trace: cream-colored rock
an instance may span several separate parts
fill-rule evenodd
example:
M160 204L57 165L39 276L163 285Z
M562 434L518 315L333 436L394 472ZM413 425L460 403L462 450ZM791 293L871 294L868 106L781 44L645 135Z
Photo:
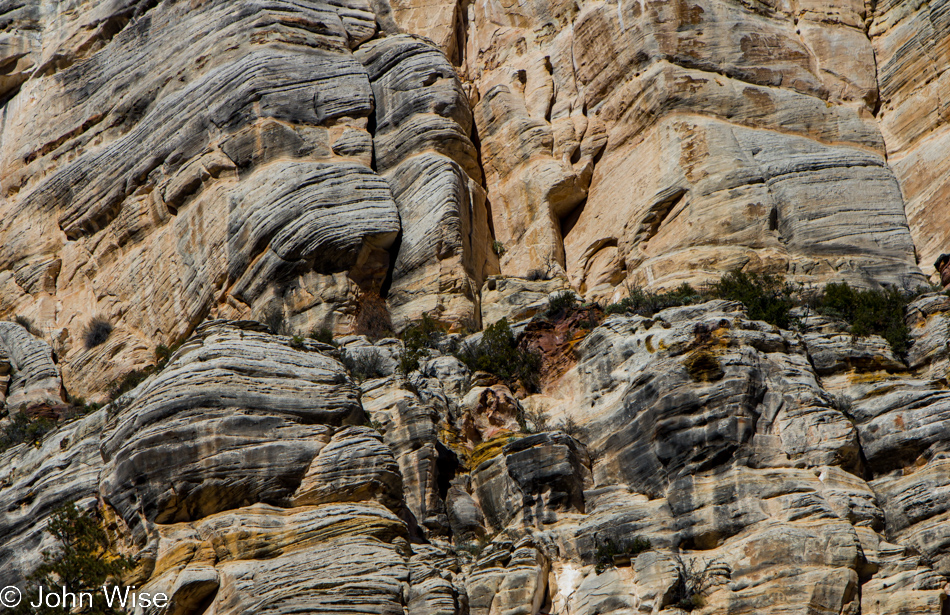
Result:
M35 337L20 324L0 321L0 359L6 366L2 374L8 381L3 388L0 398L0 409L5 409L9 412L39 406L54 406L63 404L63 385L59 370L53 359L53 352L49 344Z
M748 7L715 0L685 3L593 2L582 6L558 0L539 0L514 8L482 1L469 8L467 69L479 93L475 110L496 237L504 243L503 274L523 276L532 267L564 268L576 288L589 297L606 298L623 282L668 287L685 282L702 283L734 267L780 271L802 280L842 279L865 286L885 282L911 286L921 282L897 180L886 162L884 140L872 114L878 99L874 52L864 26L865 6L854 2Z
M425 312L440 320L477 326L480 321L477 294L486 275L497 272L496 257L491 250L488 216L477 153L469 137L474 121L458 75L444 56L425 41L410 36L392 36L362 46L356 55L366 67L375 97L375 168L389 182L403 228L387 297L396 329L401 329Z
M491 276L482 289L482 322L487 326L505 318L512 324L531 317L545 309L550 295L567 289L566 281L562 278L528 280L501 276ZM545 274L539 277L546 278L548 272L538 272Z
M441 305L445 321L479 323L478 292L485 273L495 271L480 171L471 141L471 111L451 64L431 42L395 37L372 44L404 54L403 63L364 66L356 55L378 57L358 49L377 34L377 9L385 30L395 32L383 3L355 0L340 4L214 0L193 5L145 1L46 3L31 1L0 8L4 26L0 48L3 119L0 146L0 217L12 223L0 229L0 316L27 315L54 340L67 390L91 399L125 373L154 362L154 348L183 340L208 316L281 322L282 332L305 335L315 328L349 330L365 296L389 289L390 263L398 263L392 304L399 308L398 291L411 294L412 304L396 315L400 326ZM81 341L84 326L99 313L115 326L107 343L87 350ZM467 156L436 156L448 133L467 146ZM400 87L414 80L412 90L388 98L373 88ZM426 125L428 140L406 139ZM413 108L413 102L428 98L428 109ZM402 122L402 130L390 129L387 118Z
M934 274L933 266L939 255L950 251L950 219L943 205L950 197L950 163L945 153L950 147L950 101L950 24L946 17L948 8L946 1L924 4L910 4L888 1L874 6L869 32L877 60L881 103L878 117L887 148L889 163L900 183L906 202L906 212L922 268L927 275Z

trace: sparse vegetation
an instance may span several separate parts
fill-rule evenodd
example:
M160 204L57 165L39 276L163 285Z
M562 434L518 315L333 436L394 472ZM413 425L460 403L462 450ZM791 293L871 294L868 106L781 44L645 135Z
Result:
M43 552L43 562L29 578L27 595L12 612L17 615L40 613L44 615L63 614L74 612L90 613L96 615L119 615L122 611L108 606L102 587L107 584L116 585L120 583L122 575L133 567L132 560L116 556L110 549L110 542L96 511L82 511L71 502L54 511L45 530L56 540L56 548ZM86 601L74 610L68 606L57 608L42 606L35 609L28 605L36 602L36 593L41 585L48 588L65 587L75 594L84 592L92 596L91 605Z
M667 308L693 304L705 300L704 296L685 283L674 290L656 293L637 287L628 287L628 297L617 303L608 305L605 309L606 314L617 314L621 313L636 314L647 317L653 316L657 312Z
M492 244L492 249L495 254L500 257L505 253L505 248L503 243L495 239Z
M783 328L788 328L792 321L790 311L795 305L792 294L792 287L784 282L783 277L766 274L748 274L737 269L726 274L707 290L697 291L687 284L683 284L674 290L655 293L635 286L628 290L628 297L617 303L609 305L605 308L605 313L631 313L649 317L662 310L672 307L695 304L717 298L742 302L747 308L750 318L765 321Z
M293 335L290 342L290 347L299 350L304 350L306 347L304 343L304 339L301 336Z
M705 593L715 584L718 569L726 566L718 560L703 560L702 565L697 565L698 560L694 559L687 563L681 556L676 555L676 565L678 578L673 594L671 604L678 608L689 611L705 606Z
M867 290L854 289L846 283L832 283L827 285L822 293L810 305L819 313L845 320L850 324L850 333L855 336L879 335L888 341L895 353L902 355L906 353L910 345L910 331L905 322L906 307L915 298L927 290L926 288L911 292L903 292L895 288Z
M578 303L576 295L571 291L562 291L551 296L548 301L547 307L544 313L545 317L552 318L570 313L577 309Z
M309 337L319 342L331 345L335 345L333 338L333 333L331 329L327 327L317 328L316 327L310 331Z
M359 352L345 352L342 358L342 362L356 382L362 382L368 379L385 376L385 361L380 351L376 348L370 347L371 348L360 349Z
M478 343L468 342L459 349L455 356L473 371L483 371L493 374L512 386L519 382L528 390L534 390L538 387L539 372L541 365L541 357L535 353L519 348L506 319L503 318L485 329Z
M597 574L600 574L609 567L614 566L616 559L621 557L631 559L635 558L639 554L652 549L652 543L646 538L639 536L635 536L628 540L620 540L619 545L610 538L606 539L599 544L596 551L596 561L595 570Z
M790 311L800 304L821 314L847 321L853 336L879 335L888 341L895 353L902 355L906 353L911 343L910 332L905 322L906 308L912 300L931 289L924 287L908 292L893 288L865 290L854 289L846 283L830 283L819 293L797 290L780 275L749 273L734 269L706 290L698 291L685 284L672 291L656 293L636 287L628 289L628 297L605 308L607 314L625 313L649 316L669 307L694 304L716 298L742 302L747 309L750 318L764 321L785 329L795 326L796 320Z
M30 418L26 413L25 407L21 407L17 413L11 416L11 422L4 426L0 436L0 452L22 443L38 446L42 443L44 436L55 427L54 421L43 417Z
M78 416L99 410L102 406L98 403L87 403L85 398L71 395L67 393L66 397L66 401L72 406L73 410L70 416Z
M525 279L529 281L541 281L549 279L549 275L547 271L543 269L537 268L529 271L526 276Z
M154 372L160 372L165 368L173 355L180 348L181 344L173 344L171 347L161 344L156 347L155 354L156 364L154 368Z
M125 374L117 381L113 382L109 389L110 403L113 403L126 393L132 390L155 372L156 366L149 366L142 369L129 372Z
M570 416L557 423L555 427L558 430L576 439L583 437L584 433L584 429Z
M356 315L353 326L354 334L364 335L374 341L393 335L393 328L389 312L384 299L377 293L362 293L359 298Z
M518 415L517 419L523 432L528 433L536 433L548 431L548 416L542 407L521 409Z
M423 314L423 318L406 329L401 336L404 348L399 357L399 371L405 375L419 368L420 360L428 354L428 350L437 349L447 330L446 326L432 318L427 314Z
M756 274L733 270L722 277L712 288L712 295L718 298L742 302L747 309L750 318L764 321L787 330L794 321L790 313L796 302L793 297L793 287L785 282L783 277L766 274Z
M91 319L84 331L83 335L83 339L86 349L91 349L104 343L109 337L113 330L112 324L105 318L101 316L97 316Z

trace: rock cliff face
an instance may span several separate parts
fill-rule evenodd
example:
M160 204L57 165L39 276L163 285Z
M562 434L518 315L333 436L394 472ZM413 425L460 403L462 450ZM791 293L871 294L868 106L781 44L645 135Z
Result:
M661 311L653 317L610 316L574 345L575 364L543 392L518 401L504 385L485 386L454 357L435 351L406 377L392 371L393 339L371 345L362 337L341 338L342 347L272 335L255 321L207 321L171 358L167 366L103 409L63 426L34 447L23 443L2 454L0 565L4 584L20 584L51 543L41 530L52 509L66 500L99 501L119 548L137 560L130 580L146 591L167 592L175 613L323 612L524 613L683 612L681 586L703 572L702 599L686 610L705 613L942 613L946 610L950 554L946 421L950 302L942 293L919 298L908 311L915 341L905 364L878 337L855 342L827 318L805 317L800 333L749 320L741 304L719 301ZM379 356L376 375L355 384L341 362L362 354ZM647 550L631 551L634 539L649 541Z
M843 322L802 311L793 332L751 318L740 303L717 300L641 316L611 315L592 305L568 318L542 316L551 295L569 288L588 301L617 301L633 286L657 289L710 282L731 270L780 273L792 282L909 289L941 276L932 267L950 241L950 3L531 0L525 3L394 0L0 0L0 318L0 436L16 426L17 414L56 422L45 436L0 450L0 586L22 585L54 542L44 529L53 511L67 501L98 509L118 551L136 560L127 583L172 596L172 613L371 613L461 615L648 613L849 614L950 613L950 301L943 293L922 294L906 310L910 349L899 354L880 336L853 337ZM537 389L471 370L452 353L502 317L545 361ZM444 325L438 344L410 366L403 341L389 337L425 314ZM307 337L326 327L333 345Z

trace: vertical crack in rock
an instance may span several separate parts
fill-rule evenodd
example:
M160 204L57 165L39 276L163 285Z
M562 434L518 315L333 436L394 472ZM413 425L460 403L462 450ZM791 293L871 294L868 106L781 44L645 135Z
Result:
M395 327L402 328L421 313L428 313L441 320L457 323L477 323L477 293L485 276L493 271L494 256L491 250L484 194L475 150L467 135L471 132L472 120L466 97L453 67L441 52L421 40L406 35L376 40L361 47L357 54L368 70L376 102L374 148L377 170L389 182L399 213L402 230L387 296Z

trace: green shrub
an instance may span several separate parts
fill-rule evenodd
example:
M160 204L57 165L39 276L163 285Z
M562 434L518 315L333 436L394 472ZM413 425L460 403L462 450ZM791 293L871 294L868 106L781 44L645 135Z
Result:
M368 379L385 376L385 364L383 356L378 349L370 347L358 353L354 352L343 353L342 362L350 373L354 380L361 382Z
M54 421L43 417L30 418L25 413L25 407L21 407L20 411L11 417L11 422L4 426L0 436L0 452L22 443L26 443L38 447L42 442L45 435L54 429L55 425Z
M846 283L832 283L827 285L814 306L818 312L828 316L842 318L850 324L850 333L855 336L879 335L888 341L895 353L903 355L910 347L910 331L905 322L906 306L923 291L903 292L895 288L868 290L860 290L852 288Z
M544 316L551 318L563 315L569 314L578 308L577 296L571 291L563 291L549 297Z
M622 540L619 545L609 538L603 541L597 548L595 556L596 562L595 570L597 574L602 573L605 569L614 565L615 557L622 556L632 559L641 553L645 552L652 549L652 543L647 539L640 536L635 536L631 539L626 541Z
M293 335L289 344L291 348L298 350L302 350L306 348L303 338L301 336Z
M427 355L429 349L437 349L447 330L446 326L431 317L427 314L423 314L422 319L409 327L400 335L404 347L399 358L399 372L407 374L419 368L420 360Z
M790 311L795 307L792 286L784 282L784 277L767 274L752 274L743 272L737 269L726 274L712 288L712 294L719 298L743 303L748 311L749 317L755 320L761 320L785 329L789 328L793 321Z
M505 253L505 248L503 243L495 239L492 244L492 249L495 254L500 257Z
M159 372L165 368L173 355L180 348L181 344L173 344L171 347L161 344L156 347L155 354L156 363L154 371Z
M485 329L478 343L466 343L459 350L455 356L473 371L483 371L493 374L512 386L519 381L527 390L535 390L538 385L541 357L532 352L518 348L515 338L508 324L507 319L503 318Z
M67 393L66 400L73 408L73 410L67 418L84 415L99 410L102 406L98 403L87 403L84 397L74 396Z
M316 327L311 330L309 337L319 342L331 345L335 345L333 337L333 333L331 329L327 327L323 327L318 329Z
M112 325L105 317L97 316L90 320L83 334L83 338L86 349L91 349L105 342L109 337L114 329Z
M149 366L140 370L136 370L126 373L117 381L113 382L109 389L110 401L114 402L124 394L132 390L155 372L156 366Z
M43 551L43 562L29 578L29 588L19 606L10 611L16 615L35 614L50 615L74 612L91 613L97 615L118 615L124 611L108 607L102 586L119 584L124 573L134 567L130 559L115 556L110 550L110 542L96 511L81 511L71 502L53 511L45 530L57 541L54 549ZM92 595L92 604L85 600L80 610L70 609L71 603L68 607L52 608L44 606L34 609L28 605L35 602L39 586L50 588L66 587L71 592L77 594L84 592Z
M628 297L617 303L608 305L604 310L608 314L629 313L649 317L664 309L697 303L701 302L705 298L686 283L673 290L657 293L645 290L639 287L628 288Z

